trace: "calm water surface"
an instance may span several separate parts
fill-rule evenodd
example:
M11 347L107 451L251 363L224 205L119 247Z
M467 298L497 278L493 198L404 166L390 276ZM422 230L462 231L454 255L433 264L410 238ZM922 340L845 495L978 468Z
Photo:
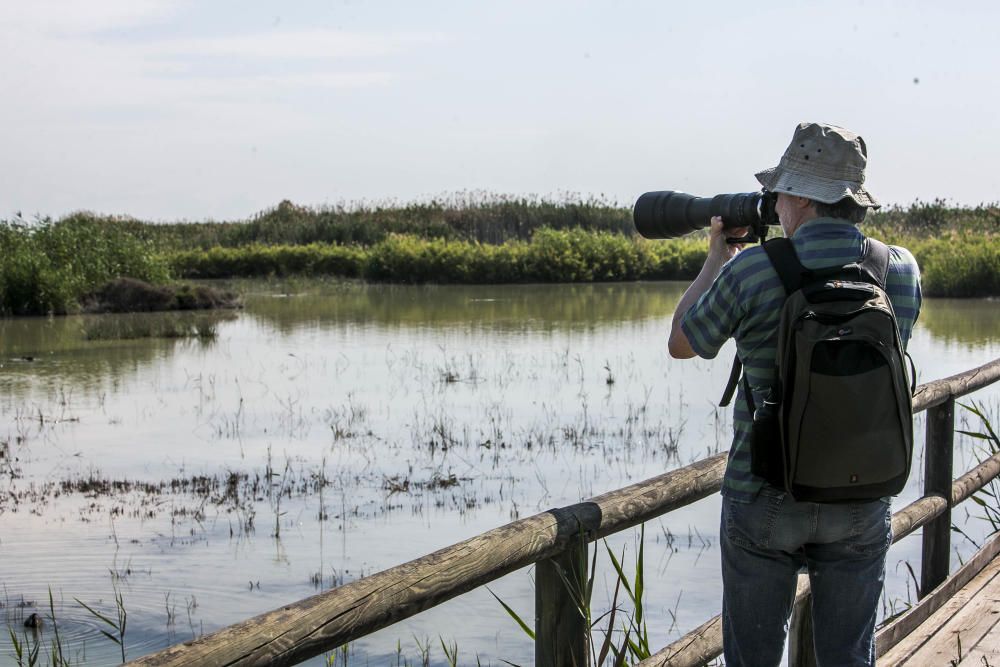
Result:
M19 631L30 612L48 615L50 588L65 652L84 664L115 664L118 648L98 633L104 626L74 600L111 614L117 589L129 615L125 639L129 658L161 648L419 556L511 520L627 485L727 448L732 425L727 411L714 408L728 375L731 346L712 361L673 362L664 352L670 316L685 285L672 283L532 286L412 287L310 282L284 283L248 282L237 286L247 294L245 311L224 314L100 316L0 321L0 495L0 601L8 624ZM652 644L664 645L719 611L717 496L646 525L646 604ZM479 589L353 645L352 663L395 664L397 648L413 664L429 641L432 663L444 663L439 639L457 643L461 663L532 662L532 645L485 589ZM1000 308L995 300L927 300L910 345L922 383L979 365L1000 355ZM911 538L892 548L883 614L913 598L906 563L919 564L919 540ZM490 587L528 620L533 616L531 569L509 575ZM607 608L613 580L602 554L593 606ZM977 542L988 525L960 508L954 520ZM633 563L638 531L618 535L608 543ZM969 468L979 455L973 442L960 438L955 471ZM1000 388L975 395L993 415L1000 415ZM0 638L0 663L13 660L8 638ZM920 495L917 473L900 502ZM962 557L975 550L970 541L955 537Z

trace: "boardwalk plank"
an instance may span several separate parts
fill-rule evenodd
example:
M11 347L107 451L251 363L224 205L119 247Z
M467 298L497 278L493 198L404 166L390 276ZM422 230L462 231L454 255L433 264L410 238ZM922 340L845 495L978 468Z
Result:
M921 625L909 633L879 659L880 667L893 667L904 664L919 652L957 615L961 613L963 609L987 584L995 579L1000 572L1000 559L994 559L970 582L948 599L946 603L929 616ZM951 657L957 656L957 650L952 650ZM926 664L938 664L914 662L913 665ZM947 665L949 661L945 660L942 664ZM957 649L957 641L952 648Z
M997 615L997 621L987 634L961 661L958 667L1000 667L1000 615Z
M921 599L918 604L908 610L901 616L878 632L876 643L878 657L885 655L891 647L902 641L922 624L932 614L947 603L949 599L962 589L993 561L1000 552L1000 534L991 539L970 559L943 583Z
M982 588L967 604L918 651L910 659L911 665L948 665L953 661L958 662L966 655L966 651L975 647L996 624L1000 613L1000 576L994 575L987 585Z

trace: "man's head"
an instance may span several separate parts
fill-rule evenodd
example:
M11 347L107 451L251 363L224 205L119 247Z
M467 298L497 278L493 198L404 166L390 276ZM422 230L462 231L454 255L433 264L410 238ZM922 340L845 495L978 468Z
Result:
M857 223L863 220L868 208L878 208L879 204L864 187L867 152L865 141L852 131L832 125L817 123L801 123L796 129L791 142L782 157L778 166L756 174L757 179L766 190L779 194L778 214L787 235L804 222L815 217L838 217ZM807 217L794 222L790 217L799 213ZM782 218L782 209L787 217Z

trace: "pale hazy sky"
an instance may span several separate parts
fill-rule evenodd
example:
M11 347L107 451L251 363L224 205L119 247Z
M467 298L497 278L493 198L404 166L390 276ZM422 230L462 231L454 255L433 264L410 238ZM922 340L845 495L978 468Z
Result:
M1000 2L884 2L845 0L841 2L441 1L362 2L337 0L272 3L255 0L4 0L0 8L0 218L38 213L55 216L82 209L162 220L243 218L285 199L312 206L364 199L408 201L462 190L560 197L565 192L603 196L628 205L646 189L680 189L699 194L757 189L752 173L776 163L798 121L817 120L846 126L862 134L870 146L869 189L886 204L941 197L963 204L1000 200L1000 83Z

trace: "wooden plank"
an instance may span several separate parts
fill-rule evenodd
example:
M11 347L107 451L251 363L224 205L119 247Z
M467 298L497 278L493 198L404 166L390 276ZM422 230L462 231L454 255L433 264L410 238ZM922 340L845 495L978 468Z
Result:
M915 665L945 665L952 664L952 660L959 662L965 654L965 647L975 647L980 641L997 622L998 607L1000 607L1000 577L994 567L994 576L941 628L918 650L914 652L908 663Z
M949 500L949 505L931 522L923 528L920 588L918 598L932 590L947 578L950 570L951 536L951 511L950 502L952 494L954 446L954 399L950 398L928 410L926 422L926 435L924 489L924 495L939 495Z
M994 609L989 612L994 616L994 623L985 636L970 650L963 657L958 667L997 667L1000 663L1000 612Z
M991 575L996 575L992 572L985 578L976 578L963 589L958 591L920 625L879 658L880 667L894 667L904 664L941 630L969 601L981 588Z
M576 545L552 558L537 562L535 573L535 667L584 667L589 664L589 628L581 609L588 572L587 543L581 535Z
M1000 566L1000 561L994 562L1000 554L1000 534L992 538L944 583L929 593L918 603L877 633L876 644L876 654L881 657L925 622L929 617L947 604L958 592L964 588L986 568ZM977 589L970 588L964 595L972 595ZM963 604L964 597L960 597L955 604Z

